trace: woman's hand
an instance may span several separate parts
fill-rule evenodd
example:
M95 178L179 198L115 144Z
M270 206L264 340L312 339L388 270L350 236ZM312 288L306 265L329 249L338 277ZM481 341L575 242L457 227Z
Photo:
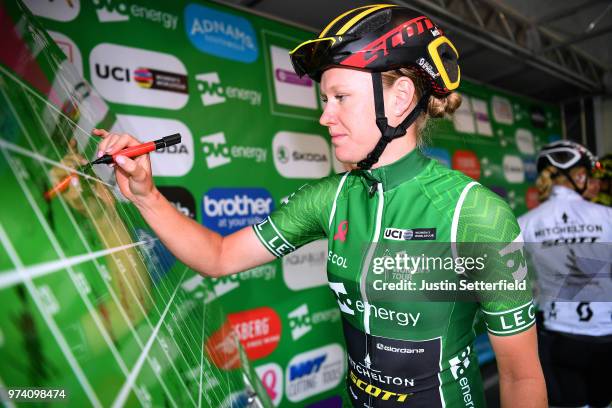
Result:
M117 183L123 195L132 202L137 203L144 200L152 195L155 191L155 187L153 181L149 155L145 154L132 159L124 156L117 156L116 160L115 173ZM142 143L129 134L116 134L110 133L103 129L94 129L92 133L103 138L102 142L98 145L98 158L105 154L112 155L127 147L132 147Z

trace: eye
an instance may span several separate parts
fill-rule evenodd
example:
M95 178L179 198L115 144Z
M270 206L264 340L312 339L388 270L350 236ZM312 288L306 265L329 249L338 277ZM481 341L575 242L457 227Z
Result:
M321 98L320 98L322 103L324 104L328 102L328 100L327 96L321 96Z
M340 102L341 102L345 99L346 95L341 94L337 94L336 96L335 94L335 99L339 101Z

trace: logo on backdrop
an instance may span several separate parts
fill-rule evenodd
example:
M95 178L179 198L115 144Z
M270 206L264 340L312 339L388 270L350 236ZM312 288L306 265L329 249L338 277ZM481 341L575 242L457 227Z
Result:
M171 55L143 49L104 43L98 45L92 50L89 58L90 74L93 84L103 97L112 102L134 105L172 109L179 109L185 106L188 100L188 84L186 68L179 59Z
M140 5L132 4L128 6L127 2L112 0L93 0L98 20L102 23L121 22L127 21L132 17L138 19L142 19L149 22L162 25L165 29L176 30L179 16L169 13L160 10Z
M259 91L229 86L223 86L217 72L197 74L195 77L198 91L201 93L201 99L204 106L208 106L222 103L229 99L234 99L247 102L251 105L256 106L261 105L262 95Z
M272 146L274 154L274 163L277 170L283 177L290 178L320 178L328 175L331 170L330 150L326 141L322 136L294 132L282 131L276 134L273 139Z
M297 340L301 338L312 330L313 326L325 322L337 322L340 318L340 310L336 307L326 310L310 313L307 304L304 303L289 313L287 316L289 320L289 324L291 331L292 339Z
M262 188L212 188L203 196L202 205L203 224L207 227L225 236L237 230L250 225L258 223L265 219L274 210L274 204L270 192Z
M225 135L222 131L211 135L202 136L200 140L203 146L202 149L206 159L206 163L209 169L211 169L228 164L234 159L246 159L253 160L257 163L261 163L266 161L267 152L265 148L249 146L229 145L226 141Z
M182 214L190 218L195 219L196 217L196 204L193 196L186 188L178 186L159 186L158 189L163 196Z
M492 97L492 111L494 120L498 123L503 124L509 125L513 124L514 120L512 105L510 101L506 98L496 95Z
M453 155L452 160L452 168L460 171L467 175L475 180L479 180L480 176L480 163L477 156L473 151L463 150L456 150Z
M270 46L270 53L272 64L272 72L276 101L278 104L312 109L318 109L317 94L315 85L313 81L306 77L300 79L293 70L289 55L290 50L275 46Z
M296 291L320 286L324 286L327 282L326 268L327 260L327 240L317 240L306 245L287 255L282 258L282 270L285 283L289 289Z
M531 155L535 154L535 149L533 133L529 130L520 128L516 130L515 137L516 144L518 149L521 154Z
M344 375L344 352L342 348L339 344L333 343L328 345L304 352L293 357L288 364L285 375L285 393L288 399L293 402L298 402L310 397L316 395L334 388L340 383Z
M67 57L70 62L75 66L80 76L83 77L83 64L81 52L77 46L70 38L65 35L61 33L49 30L48 33L54 41Z
M223 58L246 63L251 63L257 60L259 53L255 32L251 24L247 19L211 8L195 4L189 4L184 11L186 33L192 45L202 52Z
M523 162L520 157L513 155L505 155L503 158L503 166L504 176L507 182L512 183L523 183L525 179L525 171L524 167Z
M277 363L268 363L254 368L257 374L268 395L273 402L274 406L278 406L283 396L283 374L282 369Z
M145 229L137 228L136 230L136 240L145 242L145 244L140 246L149 272L154 283L158 282L165 276L175 263L176 259L173 255L154 234L153 232Z
M132 115L121 115L117 114L117 121L113 126L111 131L116 133L127 132L132 134L141 135L143 142L152 141L173 133L181 133L181 143L167 148L156 150L150 154L153 176L176 177L185 176L192 169L194 161L194 144L191 132L185 124L179 121L171 119L164 119Z
M448 168L451 168L451 159L449 151L445 149L440 148L429 147L425 149L425 155L429 157L438 161L439 163Z
M39 16L50 19L65 22L74 20L78 15L80 11L80 0L62 1L57 1L25 0L23 2L33 14Z

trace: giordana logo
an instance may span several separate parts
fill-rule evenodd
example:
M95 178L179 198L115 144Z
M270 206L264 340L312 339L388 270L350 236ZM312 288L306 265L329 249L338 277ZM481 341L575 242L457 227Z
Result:
M188 190L183 187L177 186L161 186L157 188L163 196L182 214L190 218L195 219L196 206L194 197Z
M523 162L520 157L512 155L505 155L503 159L503 166L504 176L507 182L512 183L523 183L525 179L525 171L524 167Z
M154 176L177 177L184 176L190 172L194 162L194 144L192 135L188 127L180 121L169 119L161 119L157 118L132 115L117 115L117 121L110 131L117 133L125 132L136 135L142 135L142 142L153 141L169 134L177 133L181 133L181 143L164 149L160 149L155 151L150 154L153 173Z
M353 310L353 302L348 295L343 282L329 282L330 289L334 292L341 312L351 315L355 315L355 310L361 314L368 310L369 317L384 320L390 320L402 327L407 326L416 327L420 318L420 312L414 314L410 312L402 312L392 309L381 307L358 300L354 304Z
M201 99L204 106L209 106L225 102L228 99L233 99L247 102L251 105L256 106L261 105L262 96L261 92L232 86L223 86L217 72L210 73L203 73L195 76L198 91L201 93Z
M202 52L224 58L247 63L251 63L257 60L259 52L255 33L250 22L244 18L197 4L190 4L184 10L186 34L193 45Z
M274 209L274 204L270 193L266 190L262 188L212 188L204 195L202 203L203 224L209 228L223 235L228 235L233 232L244 227L260 222L268 216Z
M267 152L265 148L246 146L241 146L235 145L231 146L227 144L225 136L223 132L213 134L201 137L200 140L203 145L203 150L208 168L212 169L230 163L232 159L247 159L254 160L257 164L266 161Z
M288 399L292 402L298 402L315 395L334 388L339 384L344 375L344 352L342 348L339 344L334 343L299 354L294 357L289 361L285 375L285 392Z
M329 174L331 170L331 166L329 146L323 137L316 135L305 134L285 131L281 131L274 136L272 146L274 153L274 163L277 170L283 177L290 178L318 178L323 177Z
M420 228L408 229L386 228L384 234L384 238L390 240L404 241L407 240L436 240L436 228Z
M273 402L274 406L278 406L282 398L283 392L283 374L282 369L277 363L269 363L254 368L257 374L268 395Z
M465 371L470 364L470 354L471 350L468 345L465 350L464 350L458 355L454 357L449 360L451 373L456 381L460 377L464 377Z
M312 330L313 326L325 322L337 322L340 318L340 311L336 307L326 310L310 313L307 304L302 304L288 314L289 323L293 340L298 340Z
M71 21L77 17L80 11L80 0L63 1L43 0L23 0L24 4L28 7L33 14L39 16L54 20L65 22Z
M460 171L467 175L475 180L479 180L481 168L480 167L480 163L477 156L473 151L463 150L458 150L454 152L452 159L452 168Z
M68 59L76 68L81 77L83 77L83 65L81 52L74 42L70 38L63 34L58 32L52 31L48 31L48 33L53 40L64 53Z
M93 0L98 20L103 23L116 22L123 22L127 21L132 17L142 19L153 23L160 24L167 29L175 30L177 26L178 16L156 9L134 4L128 6L126 2L114 0Z
M270 46L270 55L272 63L272 72L276 101L279 105L285 105L311 109L318 109L318 105L316 89L313 81L306 77L300 79L293 70L289 55L289 49L282 48L275 46Z
M284 282L289 289L296 291L325 285L327 281L326 269L327 259L327 240L318 240L304 246L282 258Z
M93 84L103 97L112 102L170 109L179 109L185 106L188 100L187 71L182 62L172 55L136 48L104 43L97 46L92 50L89 58L90 74Z

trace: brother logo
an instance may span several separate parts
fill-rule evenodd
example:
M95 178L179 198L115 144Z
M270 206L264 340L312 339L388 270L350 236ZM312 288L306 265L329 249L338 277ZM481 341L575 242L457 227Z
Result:
M262 188L213 188L206 193L203 198L202 203L203 224L207 227L212 229L218 232L222 235L227 235L239 229L259 222L266 218L274 209L274 204L270 193L266 190Z

